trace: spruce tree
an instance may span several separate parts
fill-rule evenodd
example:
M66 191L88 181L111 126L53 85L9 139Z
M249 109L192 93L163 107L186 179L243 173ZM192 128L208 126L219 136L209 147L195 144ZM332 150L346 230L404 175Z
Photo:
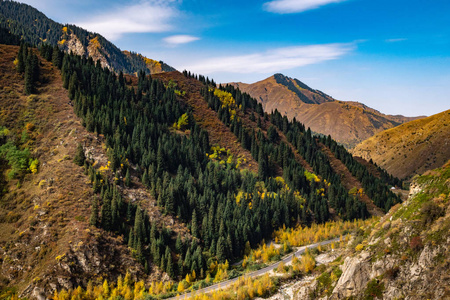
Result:
M83 147L81 143L78 143L75 155L73 160L75 164L76 164L79 166L83 166L85 162L86 159Z
M95 226L97 226L98 222L98 215L99 211L98 206L98 201L96 197L93 198L91 205L91 213L89 221L90 225Z
M129 168L127 168L125 179L125 185L128 187L132 186L131 185L131 178L129 170Z

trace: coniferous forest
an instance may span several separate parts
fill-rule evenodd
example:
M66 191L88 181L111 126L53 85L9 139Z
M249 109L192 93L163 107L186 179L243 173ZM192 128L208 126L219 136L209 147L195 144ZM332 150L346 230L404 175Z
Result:
M209 155L213 152L207 132L196 123L190 107L177 96L174 86L148 76L143 72L139 72L137 86L131 88L122 73L117 74L88 58L62 52L56 47L44 45L40 49L41 56L60 69L64 86L73 102L74 109L88 131L105 136L108 157L113 176L109 177L98 172L84 155L80 144L76 163L85 167L97 196L92 202L91 224L122 235L125 241L134 251L135 256L150 272L150 262L158 266L173 278L194 272L201 278L205 276L207 268L211 262L234 261L243 256L246 241L254 247L281 226L291 227L325 222L331 218L331 208L341 219L367 218L369 214L365 205L343 187L337 174L333 171L325 154L320 150L319 142L323 142L335 152L365 184L367 191L376 197L375 204L386 209L400 200L386 188L386 179L374 180L364 167L347 158L348 153L328 137L322 141L296 120L290 121L276 112L269 114L251 97L230 86L222 87L203 77L194 76L204 83L203 95L210 108L217 112L219 118L237 137L243 148L248 149L258 164L258 174L240 168L235 161L220 163L211 159ZM189 227L191 235L187 238L178 236L168 228L160 227L150 220L142 208L123 199L120 191L122 186L132 186L136 178L148 188L163 213L177 217ZM306 171L296 156L302 155L315 172ZM195 77L186 71L184 76ZM19 56L26 50L22 46ZM33 57L27 60L32 65Z

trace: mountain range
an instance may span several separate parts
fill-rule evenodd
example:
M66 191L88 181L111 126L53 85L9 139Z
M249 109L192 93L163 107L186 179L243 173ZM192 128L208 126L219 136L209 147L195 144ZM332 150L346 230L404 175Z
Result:
M244 92L248 93L262 104L264 109L269 112L276 110L291 119L295 117L299 121L303 123L313 131L320 134L329 135L348 148L352 148L364 140L379 132L399 125L406 122L417 119L422 117L406 117L399 115L386 115L361 103L348 101L339 101L320 91L311 88L297 79L290 78L281 74L276 74L268 78L258 82L250 84L242 83L228 83L231 85L237 87Z
M294 298L392 298L413 297L418 289L422 298L444 298L448 296L448 276L449 180L448 147L448 111L431 117L418 119L384 115L360 103L339 101L294 79L278 74L253 85L238 83L219 85L204 76L185 71L179 72L161 62L127 51L122 51L101 36L75 26L56 23L29 5L0 0L0 299L30 298L35 299L162 299L238 276L245 280L245 274L288 255L293 248L334 237L340 245L330 244L330 253L340 254L327 262L317 265L322 246L276 269L282 275L272 280L268 275L244 285L255 290L244 292L242 285L230 291L226 299L268 297L285 283L304 284L310 276L313 282ZM413 178L408 199L407 183L392 174L411 181L411 175L435 167L443 167ZM385 128L389 128L353 149L353 155L346 149Z

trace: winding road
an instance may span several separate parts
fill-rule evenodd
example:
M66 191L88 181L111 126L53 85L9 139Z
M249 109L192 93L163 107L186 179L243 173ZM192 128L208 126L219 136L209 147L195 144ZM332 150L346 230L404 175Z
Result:
M306 247L310 249L318 247L320 243L320 245L326 245L340 240L340 237L332 239L300 247L292 254L290 254L281 260L271 265L235 278L224 281L192 292L187 293L170 298L167 298L167 300L176 300L189 299L193 294L197 295L201 294L208 293L218 290L225 289L244 277L257 277L265 274L277 268L282 261L285 264L291 262L294 256L298 257L305 252Z

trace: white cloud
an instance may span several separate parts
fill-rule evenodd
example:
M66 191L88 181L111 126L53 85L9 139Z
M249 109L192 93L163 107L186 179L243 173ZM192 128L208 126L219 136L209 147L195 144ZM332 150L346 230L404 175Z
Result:
M172 29L171 22L179 13L174 5L175 1L170 0L166 1L152 0L147 0L133 5L117 7L100 15L92 16L87 20L76 22L77 25L91 31L97 32L109 39L114 40L120 38L124 33L165 32Z
M241 55L206 59L193 64L180 67L180 69L185 69L202 74L208 74L216 72L247 73L272 73L307 65L319 63L324 61L336 59L352 51L355 47L355 43L340 44L336 43L332 44L298 46L272 49L265 52Z
M385 42L392 43L405 41L408 39L406 38L393 38L391 39L386 39Z
M201 38L189 35L172 35L174 36L170 36L163 39L166 43L173 45L176 45L188 43L199 40Z
M270 12L278 13L282 14L291 13L296 13L303 12L309 10L315 9L321 6L332 3L337 3L342 2L347 0L275 0L264 3L263 8Z

